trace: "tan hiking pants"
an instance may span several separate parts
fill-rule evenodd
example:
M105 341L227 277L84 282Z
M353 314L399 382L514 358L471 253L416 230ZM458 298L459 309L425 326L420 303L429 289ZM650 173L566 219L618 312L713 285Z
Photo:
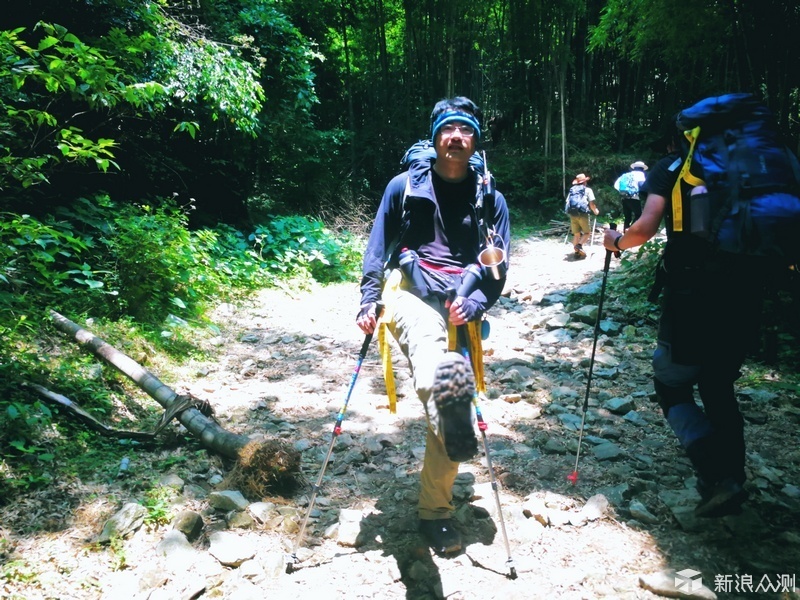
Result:
M391 312L388 328L409 361L416 393L424 407L427 425L426 448L420 480L420 491L418 507L419 518L424 520L448 518L454 509L452 502L452 487L458 472L458 463L450 460L447 455L442 438L438 431L438 418L435 403L431 400L435 370L447 351L447 324L442 314L430 305L408 292L399 289L391 290L386 289L384 295L386 306Z

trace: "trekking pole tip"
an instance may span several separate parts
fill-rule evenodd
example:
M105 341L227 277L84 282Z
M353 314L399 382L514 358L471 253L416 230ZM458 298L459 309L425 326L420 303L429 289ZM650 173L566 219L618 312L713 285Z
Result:
M509 575L509 579L514 580L516 580L518 576L515 567L511 566L510 569Z
M577 485L578 475L577 470L575 470L567 476L567 478L573 485Z
M285 573L287 574L291 574L294 570L294 562L290 559L286 564Z

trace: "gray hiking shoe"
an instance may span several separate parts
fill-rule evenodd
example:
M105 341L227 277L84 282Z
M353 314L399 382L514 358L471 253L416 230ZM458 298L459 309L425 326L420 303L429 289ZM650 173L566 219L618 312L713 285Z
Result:
M433 387L433 396L439 416L439 429L442 434L447 455L453 462L462 462L470 459L477 454L478 446L472 419L472 402L475 391L474 377L470 364L459 354L450 352L446 355L436 368Z
M742 513L741 505L747 500L748 494L739 483L729 477L715 484L709 485L699 479L697 487L702 499L696 507L694 513L696 517L713 518Z
M454 554L460 551L462 547L461 535L453 526L451 519L422 520L419 523L419 530L426 542L437 554L442 555Z

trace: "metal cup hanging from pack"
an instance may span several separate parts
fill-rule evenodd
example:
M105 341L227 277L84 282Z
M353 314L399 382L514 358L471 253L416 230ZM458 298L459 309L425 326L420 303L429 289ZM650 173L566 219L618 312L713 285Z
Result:
M490 244L480 252L478 256L478 261L482 268L485 274L495 280L501 280L505 278L507 271L507 260L505 250L498 245Z

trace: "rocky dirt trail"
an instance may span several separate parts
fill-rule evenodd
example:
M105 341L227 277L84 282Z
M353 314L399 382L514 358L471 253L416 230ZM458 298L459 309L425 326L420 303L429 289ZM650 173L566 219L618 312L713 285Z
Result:
M222 333L207 342L219 359L185 364L183 381L171 383L211 402L223 427L241 434L286 440L301 452L305 486L288 498L245 499L225 483L227 464L205 453L176 448L132 453L130 470L139 476L168 456L177 458L157 477L176 494L171 507L179 522L148 529L133 517L125 540L97 544L104 523L127 503L141 499L132 478L60 486L7 505L0 513L0 529L7 541L0 558L26 562L37 576L0 580L1 598L264 599L436 599L655 598L667 595L702 598L800 598L792 589L800 567L800 452L796 444L800 413L784 389L762 383L742 387L740 397L747 422L750 501L741 516L697 521L691 512L698 499L689 467L652 398L649 362L655 328L648 321L621 322L616 300L607 297L598 344L576 486L566 479L573 470L591 352L604 251L598 248L584 261L574 261L562 239L529 238L514 245L508 293L490 312L491 334L484 347L489 399L481 404L516 579L509 578L509 560L484 456L462 465L456 488L457 522L466 542L463 553L450 559L432 555L416 531L415 506L424 440L424 420L399 351L394 352L400 397L397 414L390 414L374 343L361 371L293 571L284 569L328 445L337 411L341 408L363 337L353 323L359 297L354 283L289 294L264 290L250 306L220 306L215 317ZM52 520L37 533L20 533ZM676 589L676 571L687 581Z

